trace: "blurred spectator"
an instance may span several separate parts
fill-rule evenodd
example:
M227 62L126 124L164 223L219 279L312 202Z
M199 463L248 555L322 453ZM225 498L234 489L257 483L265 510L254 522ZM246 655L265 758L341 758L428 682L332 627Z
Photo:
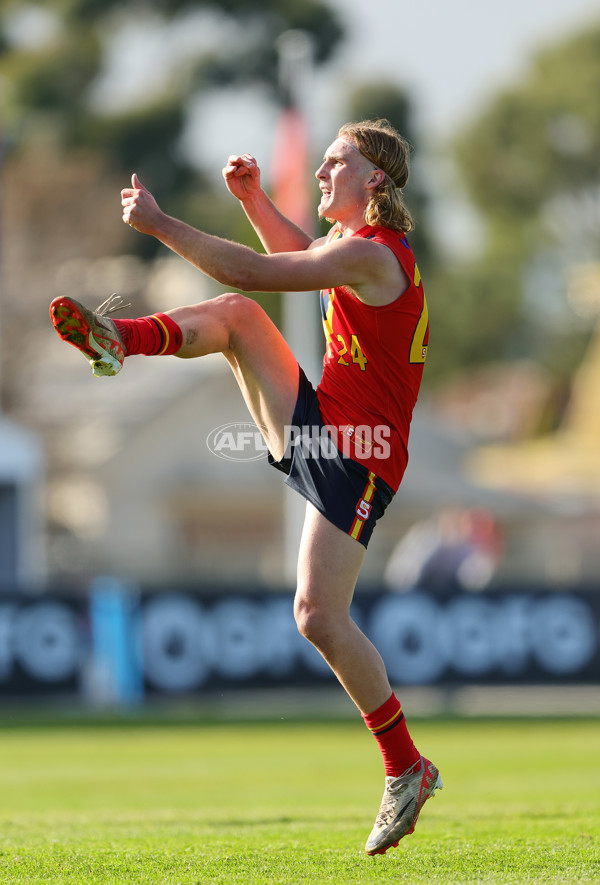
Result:
M437 594L451 593L456 590L480 591L490 583L502 555L503 545L498 527L491 513L484 509L464 509L457 507L447 507L430 519L416 523L399 542L391 554L384 573L384 584L392 590L407 591L416 588L427 590Z

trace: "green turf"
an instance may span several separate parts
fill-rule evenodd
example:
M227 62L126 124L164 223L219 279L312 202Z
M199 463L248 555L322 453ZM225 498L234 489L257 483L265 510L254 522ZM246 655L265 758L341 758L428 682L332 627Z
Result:
M362 849L378 808L383 785L381 765L373 740L360 723L308 724L292 723L125 727L16 727L0 730L0 882L5 883L208 883L319 883L600 882L600 723L591 721L521 721L514 722L448 721L413 722L412 730L419 747L439 765L446 786L425 806L415 833L382 857L368 858Z

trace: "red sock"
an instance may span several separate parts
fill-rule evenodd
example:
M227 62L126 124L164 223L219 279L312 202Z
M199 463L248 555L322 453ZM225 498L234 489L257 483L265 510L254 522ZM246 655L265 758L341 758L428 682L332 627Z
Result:
M371 713L362 715L365 723L374 736L378 743L383 757L385 774L396 777L402 774L416 762L420 759L420 755L413 742L408 731L400 703L393 692L391 696L383 705Z
M135 354L154 355L171 355L175 353L182 347L183 337L180 327L168 316L162 313L158 313L154 315L137 319L114 319L115 324L121 336L127 357Z

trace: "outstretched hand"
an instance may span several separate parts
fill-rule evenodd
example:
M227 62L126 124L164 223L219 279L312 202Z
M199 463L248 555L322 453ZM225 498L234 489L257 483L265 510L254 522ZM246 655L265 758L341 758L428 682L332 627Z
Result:
M122 217L124 222L142 233L155 235L160 226L160 221L164 216L151 192L142 184L136 173L133 173L131 180L131 187L122 189L121 194L121 202L123 209Z
M245 200L257 193L260 189L260 171L255 158L246 153L242 155L233 155L228 158L227 164L222 171L227 187L231 194L241 201Z

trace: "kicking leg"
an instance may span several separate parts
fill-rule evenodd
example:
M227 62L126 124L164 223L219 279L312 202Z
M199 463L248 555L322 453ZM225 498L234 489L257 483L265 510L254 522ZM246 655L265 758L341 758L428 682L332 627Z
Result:
M175 355L181 358L191 358L221 352L229 362L251 414L263 434L270 450L277 460L283 456L286 443L286 427L291 423L298 390L299 368L296 360L284 338L261 307L252 299L236 293L229 293L201 303L137 319L111 319L106 314L118 308L119 299L114 295L94 313L73 299L66 297L56 298L50 306L50 317L60 337L80 350L91 364L95 376L114 375L120 371L125 357L136 354L155 355Z
M175 355L180 358L193 358L210 353L221 352L229 362L251 415L264 436L271 453L278 460L283 456L286 444L285 428L291 424L298 392L299 370L297 361L284 338L262 308L252 299L242 295L230 293L190 307L183 307L167 312L167 317L178 325L182 332L183 343Z

